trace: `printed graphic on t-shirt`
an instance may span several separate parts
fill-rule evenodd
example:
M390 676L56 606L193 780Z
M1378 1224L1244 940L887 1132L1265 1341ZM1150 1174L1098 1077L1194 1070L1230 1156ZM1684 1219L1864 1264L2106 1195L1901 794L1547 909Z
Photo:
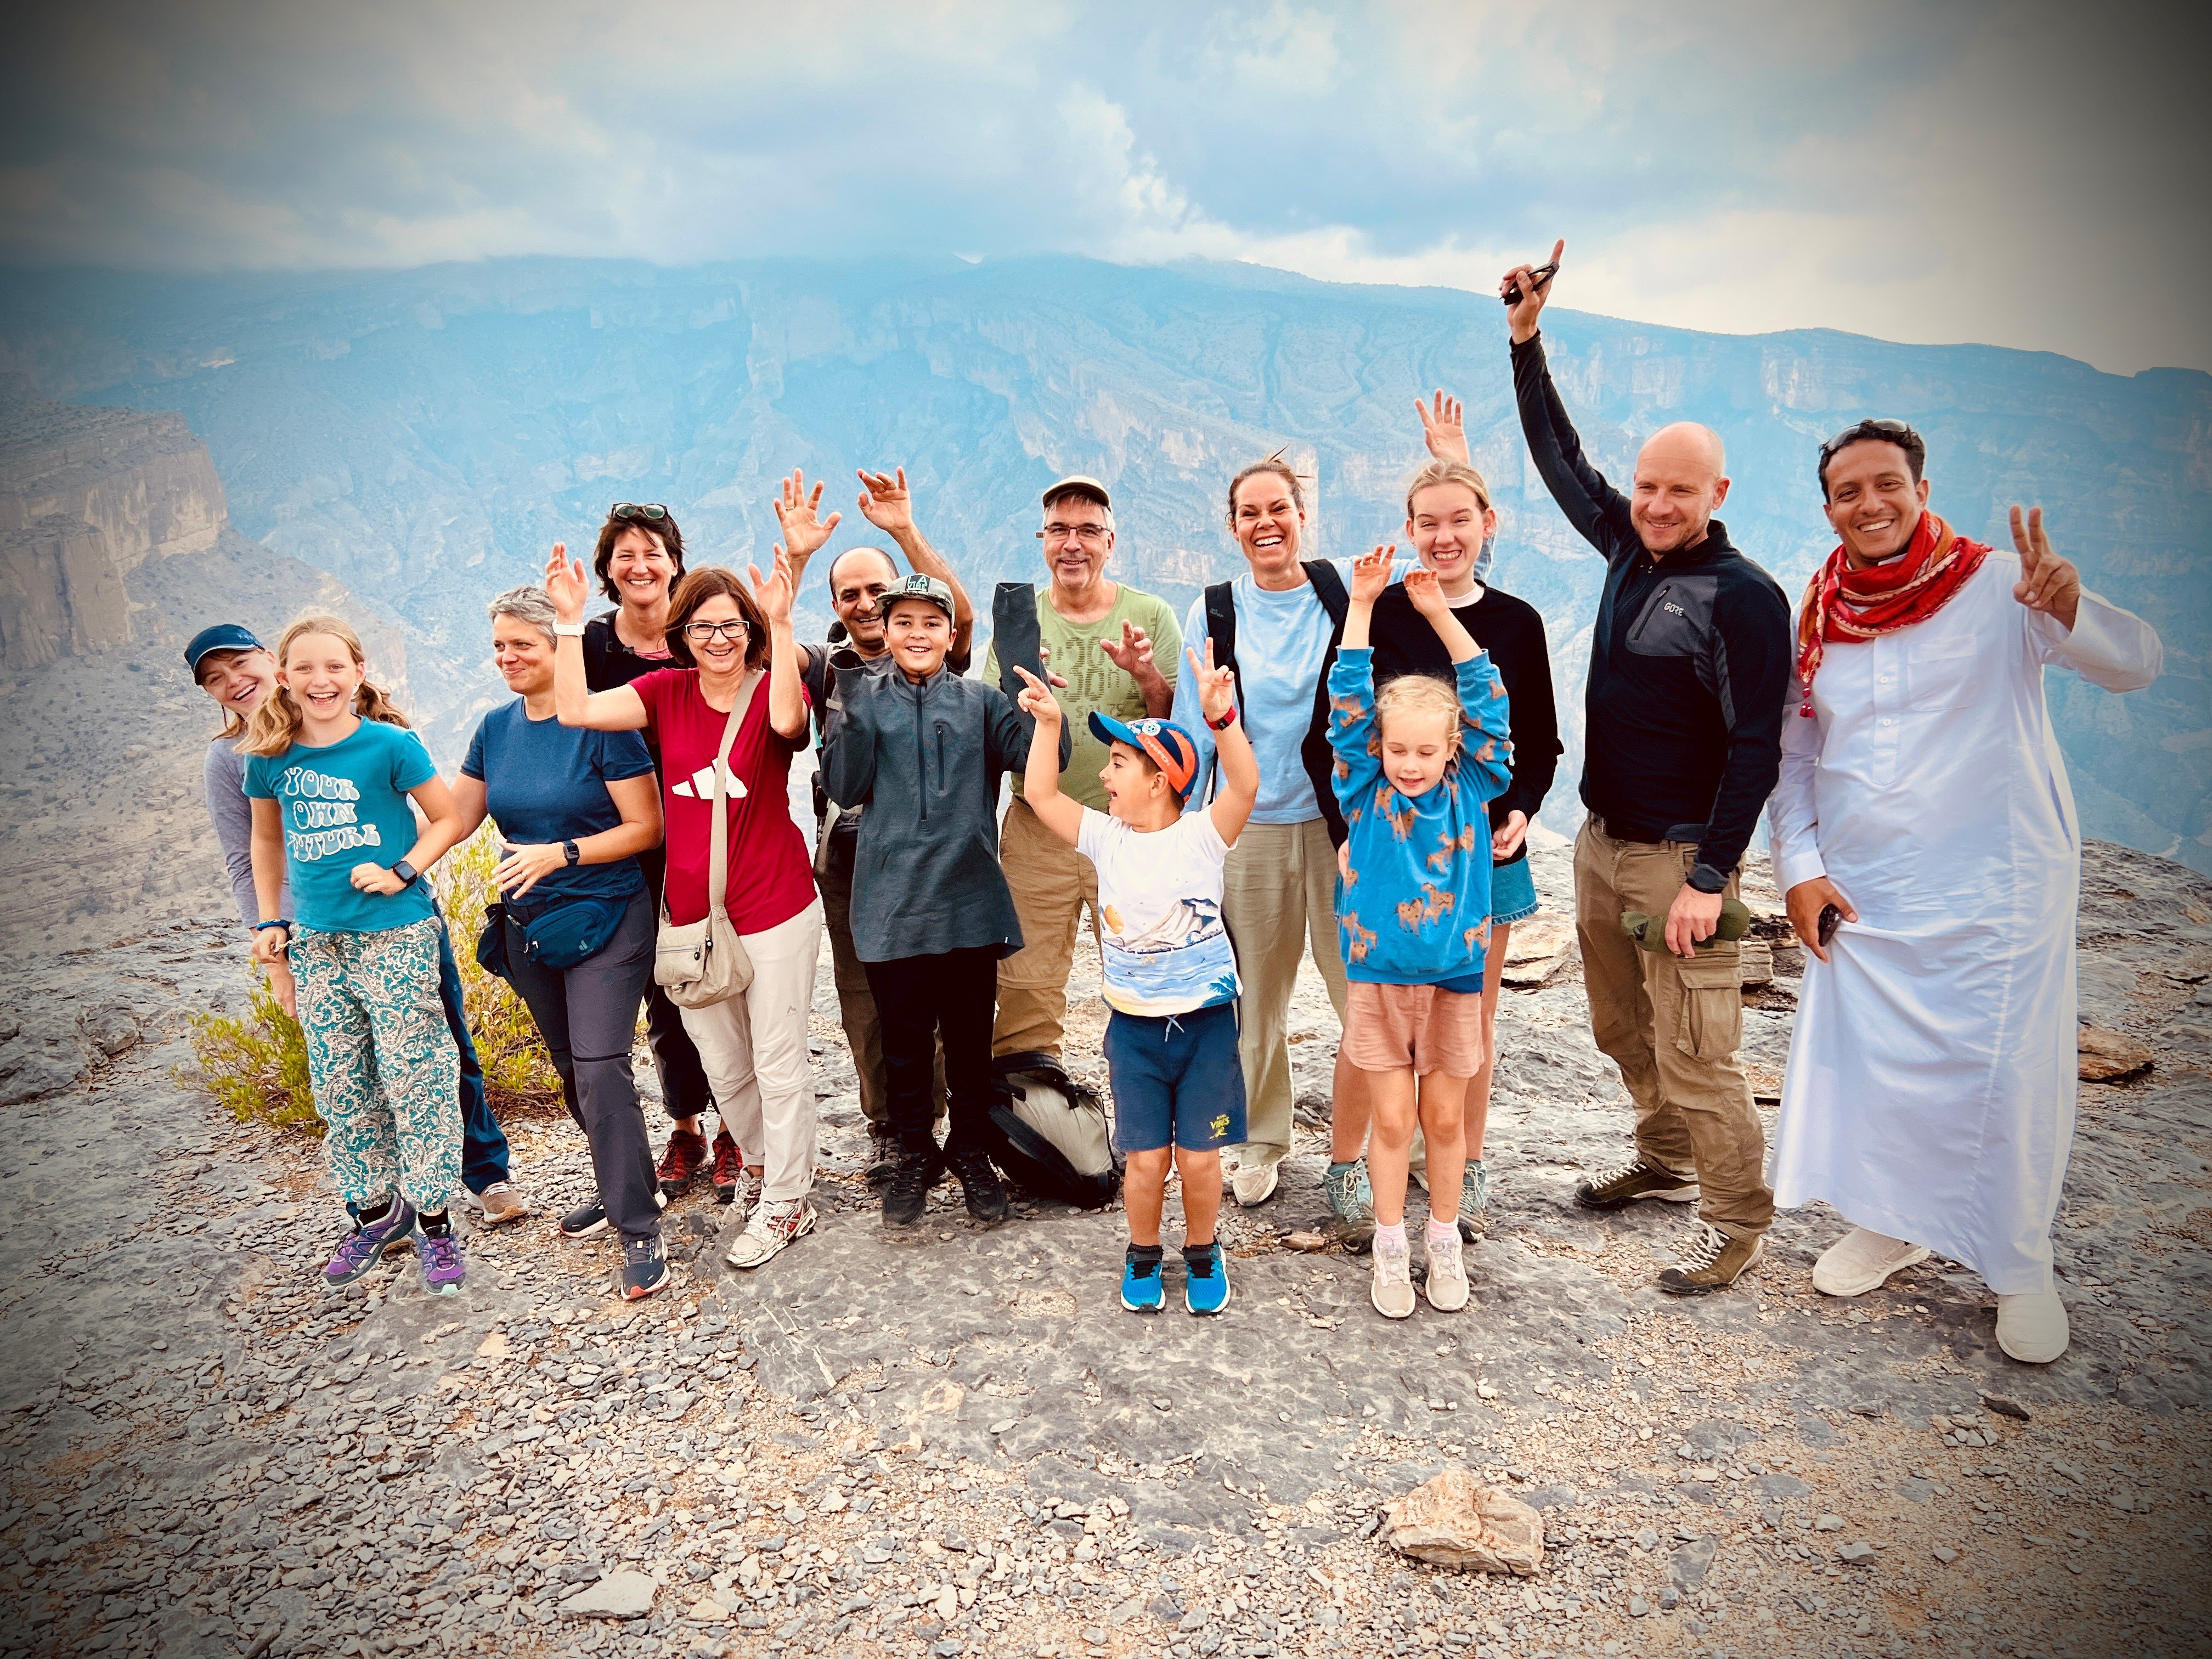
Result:
M1103 994L1111 1008L1136 1017L1181 1014L1237 1000L1239 992L1235 952L1221 918L1223 866L1227 850L1205 811L1188 813L1166 830L1142 834L1094 809L1085 809L1077 848L1097 872L1103 957Z
M670 786L670 794L686 799L694 799L711 802L714 797L714 769L710 765L701 768L690 777ZM732 773L727 775L725 785L725 798L728 800L743 799L748 793L742 780Z
M283 812L289 856L305 864L366 848L380 848L382 842L377 824L358 821L360 791L350 779L323 774L306 765L287 766L276 781L276 790Z

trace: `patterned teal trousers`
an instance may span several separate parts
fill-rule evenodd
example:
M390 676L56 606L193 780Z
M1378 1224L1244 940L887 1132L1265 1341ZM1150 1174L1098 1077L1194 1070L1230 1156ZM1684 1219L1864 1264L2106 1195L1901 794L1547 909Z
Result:
M368 933L301 931L291 948L315 1105L325 1126L325 1144L329 1175L349 1205L370 1205L395 1185L419 1211L441 1212L460 1178L462 1123L457 1093L459 1060L440 997L439 922L431 917L396 929Z

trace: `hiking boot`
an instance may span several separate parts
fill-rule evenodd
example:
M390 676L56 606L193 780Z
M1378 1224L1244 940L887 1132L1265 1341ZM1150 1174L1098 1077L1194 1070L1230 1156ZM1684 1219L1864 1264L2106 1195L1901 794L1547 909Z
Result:
M1010 1208L1007 1194L987 1154L976 1147L948 1151L947 1159L952 1172L962 1186L966 1209L972 1218L987 1224L995 1224L1008 1219Z
M1142 1247L1133 1244L1127 1248L1120 1294L1121 1304L1127 1310L1141 1313L1158 1313L1164 1304L1162 1266L1164 1254L1159 1246Z
M1929 1258L1929 1249L1862 1227L1856 1227L1825 1251L1813 1266L1811 1279L1814 1288L1825 1295L1844 1297L1855 1297L1879 1288L1893 1274Z
M1329 1212L1334 1219L1348 1226L1364 1226L1371 1230L1374 1222L1371 1190L1365 1159L1362 1158L1344 1163L1330 1163L1324 1177L1324 1189Z
M458 1236L449 1227L444 1233L421 1235L422 1268L425 1288L434 1295L453 1295L460 1290L466 1276L466 1263Z
M734 1139L726 1127L719 1131L713 1145L711 1178L717 1202L726 1206L735 1202L743 1169L742 1156Z
M624 1260L621 1275L621 1294L625 1300L640 1300L664 1290L672 1279L661 1239L656 1235L623 1238Z
M677 1127L672 1129L656 1171L660 1192L671 1200L688 1191L700 1170L709 1164L709 1149L702 1134Z
M1685 1179L1638 1157L1623 1166L1597 1174L1576 1186L1576 1201L1584 1207L1605 1212L1620 1209L1633 1202L1651 1200L1685 1203L1697 1199L1699 1190L1694 1178Z
M1457 1230L1463 1242L1475 1242L1480 1227L1487 1224L1486 1209L1489 1178L1486 1163L1480 1159L1470 1159L1466 1163Z
M817 1216L811 1205L802 1200L793 1202L755 1207L745 1229L739 1234L725 1257L729 1266L749 1270L763 1265L796 1239L814 1230Z
M869 1130L869 1152L865 1170L865 1177L871 1185L879 1185L889 1180L898 1162L900 1152L900 1144L896 1134L888 1127L875 1126Z
M928 1193L939 1172L939 1158L933 1152L902 1150L885 1186L883 1204L883 1218L886 1228L908 1227L918 1221L926 1209Z
M1279 1182L1277 1165L1273 1163L1247 1165L1240 1162L1231 1177L1232 1191L1237 1203L1243 1207L1252 1208L1264 1203L1276 1193Z
M608 1225L608 1217L603 1203L597 1197L571 1211L562 1218L558 1229L564 1237L580 1239L593 1236L605 1231Z
M1185 1304L1188 1312L1194 1316L1209 1316L1221 1313L1230 1303L1231 1292L1225 1272L1225 1261L1218 1241L1199 1245L1187 1245L1183 1251L1186 1270Z
M1471 1293L1464 1261L1462 1243L1455 1225L1441 1236L1432 1229L1426 1236L1426 1270L1425 1293L1432 1309L1441 1312L1457 1312L1467 1307Z
M1404 1245L1390 1248L1378 1231L1373 1251L1370 1288L1371 1304L1387 1319L1403 1320L1413 1313L1417 1304L1410 1276L1410 1253Z
M531 1207L526 1198L509 1182L503 1180L491 1185L477 1196L478 1206L484 1225L495 1226L521 1218L531 1213Z
M356 1222L355 1231L341 1244L323 1271L325 1285L332 1289L351 1285L365 1275L385 1255L408 1247L417 1220L416 1212L404 1196L392 1194L386 1213L373 1223Z
M1677 1295L1704 1294L1732 1285L1764 1252L1764 1234L1744 1239L1732 1238L1707 1224L1686 1249L1680 1261L1661 1272L1656 1283L1661 1291Z

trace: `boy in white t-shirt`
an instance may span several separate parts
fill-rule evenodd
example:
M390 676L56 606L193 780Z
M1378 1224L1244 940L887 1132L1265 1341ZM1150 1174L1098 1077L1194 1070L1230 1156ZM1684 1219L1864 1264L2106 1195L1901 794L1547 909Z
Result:
M1187 652L1204 720L1215 735L1221 781L1211 806L1192 814L1182 810L1198 771L1198 748L1183 728L1156 718L1125 723L1092 712L1090 729L1111 745L1102 775L1111 811L1104 814L1073 801L1058 789L1060 706L1041 681L1018 668L1026 685L1018 704L1038 722L1024 776L1024 798L1041 821L1095 865L1103 931L1104 997L1113 1010L1104 1042L1115 1108L1116 1140L1127 1159L1123 1195L1131 1237L1120 1295L1131 1311L1156 1312L1163 1306L1161 1224L1170 1158L1182 1176L1186 1224L1186 1308L1195 1316L1220 1313L1230 1300L1224 1260L1214 1235L1223 1192L1219 1148L1243 1141L1245 1102L1237 1041L1238 980L1234 951L1221 920L1224 860L1250 814L1260 786L1257 763L1237 716L1232 670L1213 667L1209 641L1205 662Z

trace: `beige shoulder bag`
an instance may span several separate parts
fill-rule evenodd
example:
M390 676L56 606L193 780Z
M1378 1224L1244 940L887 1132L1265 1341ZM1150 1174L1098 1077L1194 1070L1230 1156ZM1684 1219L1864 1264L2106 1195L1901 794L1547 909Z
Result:
M714 765L713 815L710 838L709 905L708 916L699 922L679 926L670 922L664 894L659 916L654 970L654 980L680 1007L708 1007L746 990L753 980L753 966L726 908L728 823L726 806L729 756L738 730L763 675L757 672L748 677L726 720Z

